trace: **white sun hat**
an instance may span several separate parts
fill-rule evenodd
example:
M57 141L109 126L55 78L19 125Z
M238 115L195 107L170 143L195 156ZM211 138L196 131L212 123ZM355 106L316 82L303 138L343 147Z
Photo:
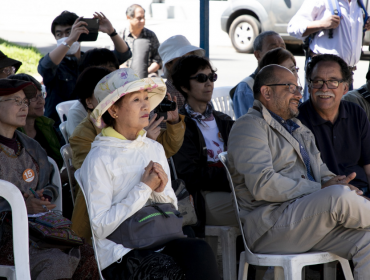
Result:
M205 51L198 47L191 45L187 38L182 35L176 35L169 38L162 43L159 48L158 51L163 63L163 77L168 78L168 72L165 65L169 62L176 58L182 57L184 55L190 52L194 52L195 55L203 57L205 55Z
M164 99L167 89L164 81L160 78L148 78L140 79L131 68L121 68L107 75L99 81L94 90L94 95L99 103L90 116L91 119L96 127L100 128L104 128L105 124L102 120L102 115L119 99L123 96L130 93L142 90L147 90L150 104L150 110L153 110Z

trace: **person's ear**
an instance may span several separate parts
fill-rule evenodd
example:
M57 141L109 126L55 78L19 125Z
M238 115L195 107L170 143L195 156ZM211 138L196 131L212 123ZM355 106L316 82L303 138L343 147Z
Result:
M87 98L85 99L86 103L86 105L89 109L94 110L94 107L92 101L92 97Z
M118 117L117 111L117 107L114 105L113 105L109 108L107 109L109 110L107 110L111 117L115 119L116 118Z
M254 55L258 62L261 58L259 49L258 51L257 49L255 52L254 50Z
M128 15L126 16L128 21L129 20L132 18Z
M262 86L260 90L261 92L261 97L267 101L270 101L271 99L272 90L271 89L269 86L263 85L265 86Z
M344 83L344 88L343 97L349 90L349 84L348 83Z
M189 95L190 90L184 87L181 87L182 90Z

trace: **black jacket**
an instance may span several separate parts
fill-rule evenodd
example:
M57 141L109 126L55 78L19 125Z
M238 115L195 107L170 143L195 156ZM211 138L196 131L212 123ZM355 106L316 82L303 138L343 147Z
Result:
M185 121L186 127L183 144L179 151L173 157L178 177L186 182L186 187L194 199L198 220L198 224L194 229L198 237L204 236L205 217L206 219L204 199L200 191L213 191L230 192L230 188L225 169L217 167L209 167L207 161L207 148L202 133L193 119L192 120L183 107L179 113L185 115ZM227 146L229 134L234 122L229 116L221 112L215 111L213 113L219 130L224 141L224 150L227 151Z

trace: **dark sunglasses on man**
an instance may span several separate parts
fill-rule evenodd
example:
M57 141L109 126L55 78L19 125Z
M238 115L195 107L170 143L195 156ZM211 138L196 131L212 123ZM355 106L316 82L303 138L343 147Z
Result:
M217 79L217 74L215 73L211 73L207 75L202 73L200 73L193 77L188 78L190 79L194 79L198 82L200 83L204 83L207 82L208 78L211 82L215 82Z

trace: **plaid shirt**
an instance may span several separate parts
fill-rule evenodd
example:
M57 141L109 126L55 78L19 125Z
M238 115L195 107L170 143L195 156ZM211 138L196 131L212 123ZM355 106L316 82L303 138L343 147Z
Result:
M301 155L306 166L308 179L314 182L316 182L311 173L310 160L309 155L301 143L294 137L292 133L297 129L301 127L293 121L289 119L285 121L278 115L270 111L269 112L274 119L278 122L296 139L299 144L300 150Z
M148 39L150 42L150 47L148 59L148 67L153 63L155 62L161 65L162 60L158 52L158 47L159 49L160 44L154 32L144 27L138 38ZM135 39L130 32L129 28L126 28L123 33L123 38L126 42L130 48L132 53L134 53L135 49L134 51L133 44ZM126 67L130 67L132 61L132 57L130 59L126 61Z

